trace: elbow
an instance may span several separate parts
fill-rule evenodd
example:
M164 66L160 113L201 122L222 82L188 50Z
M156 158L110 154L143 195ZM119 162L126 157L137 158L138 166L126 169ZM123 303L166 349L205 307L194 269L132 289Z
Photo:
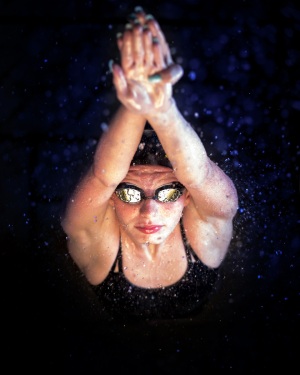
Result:
M108 171L109 170L104 170L100 172L96 169L94 164L91 172L94 178L96 178L99 183L104 187L107 188L115 189L122 180L126 177L126 173L119 172L118 168L114 168L114 170Z
M225 200L225 201L227 204L225 205L226 209L226 216L231 219L233 219L235 216L237 212L238 208L238 203L239 205L237 191L235 187L232 182L230 189L230 191L226 193Z
M60 224L63 230L67 236L71 236L74 231L75 231L74 229L75 227L74 220L72 220L72 215L71 217L70 212L67 208L66 210L63 214L60 219Z
M221 247L217 248L217 244L216 243L216 248L210 251L203 251L200 258L201 260L208 268L215 269L219 268L225 259L228 252L229 246L229 245L228 241L223 241L226 243L223 243Z
M212 216L216 217L220 219L228 221L232 221L234 218L237 212L238 208L238 201L235 196L233 197L226 194L226 195L225 199L222 199L221 204L214 204L214 213Z
M202 263L206 265L207 267L211 269L215 269L219 268L223 261L224 261L225 255L221 256L220 255L218 256L208 256L210 257L202 256L201 259Z
M238 210L238 200L236 199L229 203L227 210L226 209L226 214L227 218L233 220L233 219L236 215Z
M71 226L69 221L66 217L62 217L60 223L61 226L65 234L68 235L71 233Z

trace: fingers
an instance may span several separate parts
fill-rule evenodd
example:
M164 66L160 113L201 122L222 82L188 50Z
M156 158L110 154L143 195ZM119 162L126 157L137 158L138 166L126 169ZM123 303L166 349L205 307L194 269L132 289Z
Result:
M125 28L127 28L131 25L132 29L136 23L139 23L143 27L145 24L145 18L146 16L142 8L138 6L136 8L135 6L134 12L130 14L127 18L128 19L128 23L126 24ZM117 44L120 51L121 51L123 42L123 35L120 31L118 34L117 32Z
M144 60L145 68L150 71L150 70L153 65L154 56L152 46L153 41L152 40L152 35L149 29L147 27L143 29L143 38L144 56Z
M164 56L163 51L163 49L161 45L157 39L154 39L153 42L152 46L153 54L153 59L156 69L157 70L161 70L165 68L166 68Z
M133 66L137 71L141 71L142 69L146 69L150 70L152 65L153 65L154 53L152 46L152 35L150 31L147 27L143 27L137 20L132 27L132 24L127 24L124 32L122 35L118 34L117 38L117 42L121 57L121 65L126 75ZM159 56L159 51L154 55ZM155 60L159 60L158 56Z
M121 53L123 42L123 35L120 31L118 34L117 32L116 39L118 48Z
M138 25L143 29L149 29L153 37L154 43L158 43L161 47L161 51L158 52L163 54L164 61L166 65L171 65L173 62L169 46L161 29L158 23L152 15L145 13L141 7L135 7L134 12L128 16L128 22L125 27L124 36L121 32L117 34L117 44L120 51L122 53L123 44L128 40L125 36L128 34L128 30L134 31L133 32L137 38L132 42L135 44L133 48L134 52L137 57L138 64L142 63L141 62L141 48L148 49L149 47L147 43L143 45L141 42L142 38L138 37L141 31ZM157 60L159 61L159 57Z
M168 43L167 43L164 35L160 28L160 27L157 21L150 15L146 16L146 24L147 26L150 30L153 36L158 42L162 49L162 51L166 65L169 65L173 63L172 59Z
M147 28L143 28L139 25L136 25L132 28L128 26L122 36L117 39L119 48L121 53L121 63L122 67L126 73L134 66L138 70L143 68L161 70L172 63L172 60L168 54L166 57L164 45L161 44L157 38L152 35L151 31Z
M125 73L129 72L128 71L132 66L134 62L133 52L132 33L132 27L130 24L126 24L122 39L121 51L121 65Z
M134 22L136 20L137 20L141 23L140 24L144 25L146 20L146 14L142 7L138 6L134 8L134 12L133 13L129 15L129 19Z
M137 69L139 69L143 66L144 62L144 56L143 29L140 23L139 22L135 22L132 33L133 58Z
M141 7L136 7L134 12L129 17L129 23L126 24L124 32L117 34L117 43L121 56L121 64L124 74L127 79L133 75L146 78L150 75L149 82L159 82L175 84L183 76L183 70L181 66L174 63L171 54L169 46L161 29L157 21L150 15L146 15Z

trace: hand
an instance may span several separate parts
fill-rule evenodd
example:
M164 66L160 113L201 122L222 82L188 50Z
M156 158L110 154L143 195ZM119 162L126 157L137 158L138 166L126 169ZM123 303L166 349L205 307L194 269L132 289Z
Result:
M153 76L147 78L166 83L172 83L173 86L183 75L183 70L181 66L173 62L169 47L161 30L159 25L151 15L146 15L141 7L136 7L138 8L135 13L131 14L130 18L131 20L131 25L134 25L134 21L139 21L141 25L145 26L149 28L152 34L152 38L158 41L161 47L164 60L166 64L166 68L158 72ZM123 40L120 36L117 40L119 49L121 52L123 44Z
M182 75L182 67L173 63L168 45L162 32L157 22L151 17L146 17L142 11L134 16L134 20L126 27L122 37L118 38L118 45L121 56L121 66L116 64L112 66L113 79L119 100L129 109L138 113L145 114L161 110L167 110L170 105L172 94L172 86Z

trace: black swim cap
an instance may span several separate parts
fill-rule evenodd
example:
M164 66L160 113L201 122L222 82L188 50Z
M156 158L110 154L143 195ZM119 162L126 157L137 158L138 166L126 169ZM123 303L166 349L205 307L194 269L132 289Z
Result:
M145 129L142 136L140 143L136 152L131 162L131 166L138 165L158 165L166 167L173 169L173 168L159 140L154 130L152 129Z

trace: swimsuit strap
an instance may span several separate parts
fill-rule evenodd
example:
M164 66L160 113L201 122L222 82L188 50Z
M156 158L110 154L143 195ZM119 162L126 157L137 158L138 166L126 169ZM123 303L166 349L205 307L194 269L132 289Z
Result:
M115 272L116 267L118 264L118 272L123 272L122 265L122 255L121 246L121 242L120 240L120 244L117 255L111 268L111 272Z
M118 263L119 273L123 274L123 269L122 254L122 243L120 238L120 242L119 251L117 256L118 260Z
M196 261L198 258L197 256L189 244L187 239L186 236L186 232L183 225L183 221L181 219L180 221L180 225L182 237L187 258L189 264L192 263L192 256Z

